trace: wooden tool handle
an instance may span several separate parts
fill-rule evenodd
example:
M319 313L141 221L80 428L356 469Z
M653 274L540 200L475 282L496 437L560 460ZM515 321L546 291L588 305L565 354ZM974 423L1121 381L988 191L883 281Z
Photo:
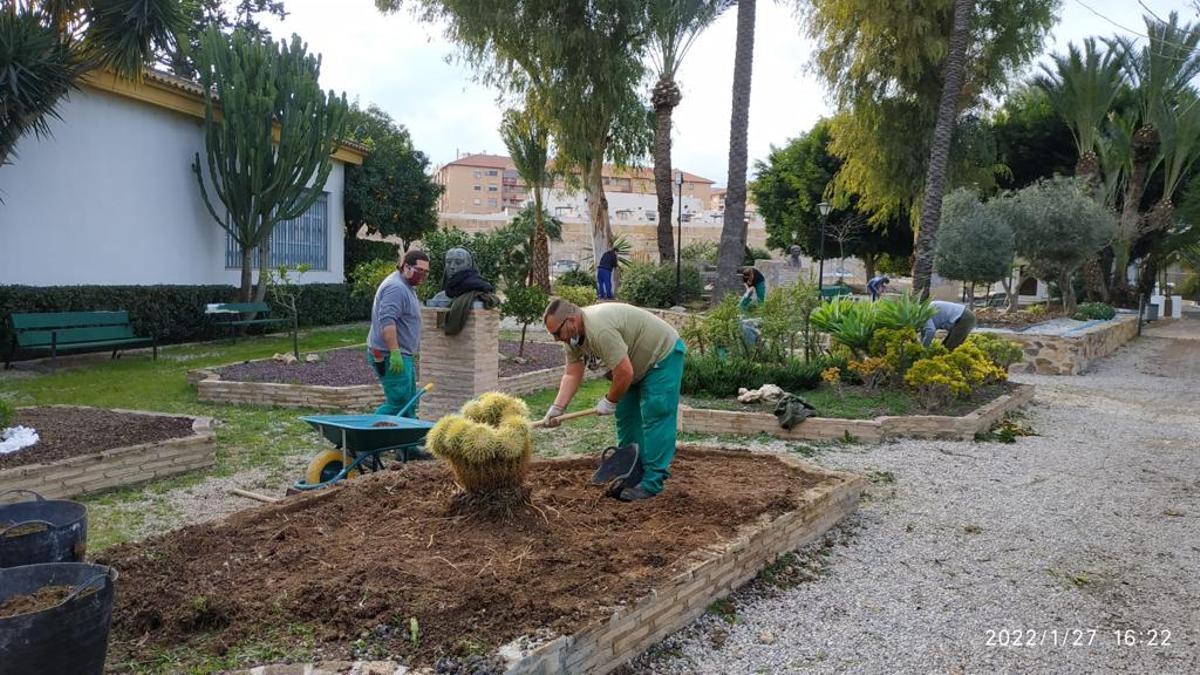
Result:
M590 416L597 414L595 409L590 409L561 415L556 418L559 422L567 421L579 418ZM531 428L539 428L545 425L545 420L538 420L531 424Z

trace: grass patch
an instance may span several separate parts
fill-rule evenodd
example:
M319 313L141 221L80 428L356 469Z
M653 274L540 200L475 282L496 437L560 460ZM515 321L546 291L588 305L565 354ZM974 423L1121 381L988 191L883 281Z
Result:
M596 452L616 443L615 425L611 417L591 416L563 423L559 428L535 430L534 437L535 454L544 457L552 457ZM567 410L568 413L591 409L599 399L607 393L610 383L603 379L591 379L583 383ZM534 393L524 398L534 419L540 419L553 402L558 390L554 388Z

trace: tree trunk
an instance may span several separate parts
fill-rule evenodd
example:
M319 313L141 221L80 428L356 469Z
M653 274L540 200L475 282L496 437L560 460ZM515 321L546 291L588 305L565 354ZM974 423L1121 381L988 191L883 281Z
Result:
M1127 278L1127 271L1132 251L1141 233L1143 216L1140 212L1140 204L1147 184L1150 164L1153 160L1157 151L1159 140L1157 131L1151 125L1144 125L1132 135L1133 168L1127 183L1119 223L1117 241L1114 245L1114 282L1112 287L1121 302L1128 303L1130 290Z
M604 156L604 148L601 144L594 152L586 168L587 175L584 182L588 197L589 214L592 222L594 264L598 265L601 257L610 247L612 240L612 233L608 215L608 206L603 187L602 175Z
M1061 299L1064 312L1069 315L1075 311L1076 307L1076 301L1072 279L1074 273L1070 272L1061 273L1059 280Z
M270 273L269 272L269 240L265 239L258 247L259 268L258 279L258 284L255 290L254 297L254 302L263 302L265 299Z
M252 277L253 271L253 250L239 244L241 257L241 269L239 301L245 303L251 302L253 297Z
M544 224L544 217L540 190L535 188L534 200L535 218L535 227L530 276L530 285L539 288L548 294L551 290L549 271L549 263L548 242Z
M860 256L864 265L864 271L867 282L876 276L876 262L879 254L862 254Z
M748 116L751 85L755 22L755 0L740 0L737 9L737 35L732 93L732 103L727 188L723 226L718 257L718 274L712 299L714 304L721 301L725 295L736 290L741 281L736 272L743 259L747 237L745 218Z
M974 0L955 0L953 26L944 68L942 93L932 140L919 229L914 251L913 290L918 297L929 297L935 245L945 187L949 153L958 110L957 106L963 84L971 15L974 8Z
M522 323L521 341L519 347L518 357L523 357L523 352L524 346L526 339L526 333L528 325L527 323Z
M658 207L657 244L661 262L672 262L675 256L672 223L673 206L674 202L672 173L671 142L672 115L673 109L679 102L678 86L670 78L662 77L656 86L654 92L656 123L654 157L654 173Z

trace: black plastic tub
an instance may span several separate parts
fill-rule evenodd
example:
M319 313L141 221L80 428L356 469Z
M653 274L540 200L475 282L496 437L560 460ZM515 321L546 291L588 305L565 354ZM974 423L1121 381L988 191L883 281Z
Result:
M15 492L30 493L34 498L29 501L0 505L0 568L55 562L82 562L86 551L87 511L81 503L67 500L47 500L35 492L24 490L11 490L0 493L0 497Z
M17 596L31 595L49 586L69 587L70 592L53 606L0 618L0 675L9 675L42 673L60 675L88 675L102 673L107 653L116 571L109 567L84 563L50 563L0 569L0 605Z

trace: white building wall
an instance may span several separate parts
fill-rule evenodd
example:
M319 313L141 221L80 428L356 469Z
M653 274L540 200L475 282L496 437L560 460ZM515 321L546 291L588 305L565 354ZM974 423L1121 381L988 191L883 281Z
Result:
M240 284L239 270L225 270L225 234L204 206L190 165L196 152L204 158L203 120L108 93L85 88L75 92L61 107L62 121L51 122L52 136L40 140L31 136L19 140L13 164L0 170L0 284L48 285L183 284ZM329 270L305 273L303 282L343 282L343 166L337 162L325 188L328 193Z

